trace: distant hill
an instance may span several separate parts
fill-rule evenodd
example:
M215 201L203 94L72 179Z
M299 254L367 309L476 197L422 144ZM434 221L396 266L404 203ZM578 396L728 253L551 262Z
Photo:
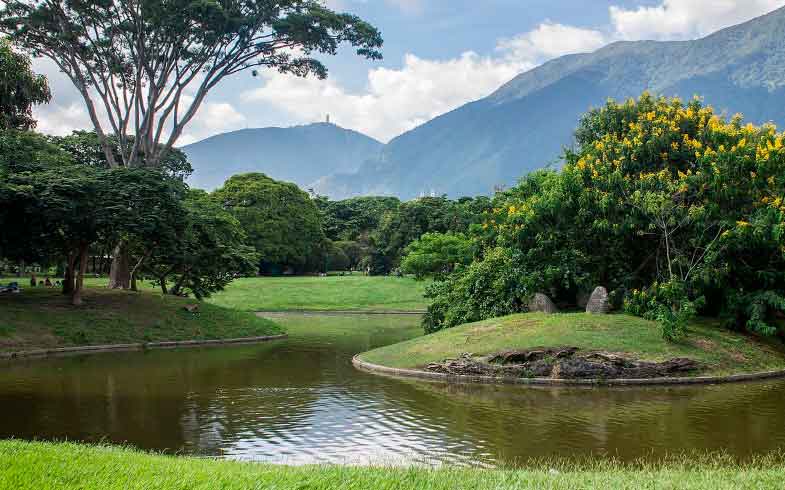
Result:
M262 172L276 179L295 183L305 189L322 176L333 173L357 171L365 160L377 158L384 144L368 136L327 123L319 123L286 128L270 128L248 129L217 135L182 148L195 170L188 183L193 187L211 190L221 186L225 180L233 174L251 172Z
M638 95L644 91L687 99L696 94L704 96L706 102L730 115L741 111L749 121L760 123L772 121L785 127L785 8L695 41L675 42L620 42L609 45L593 53L564 56L518 76L484 99L470 103L430 121L392 140L376 159L367 161L357 172L341 172L318 180L317 191L338 198L361 194L391 194L406 199L429 193L459 195L491 194L495 185L512 185L524 173L556 162L564 146L572 144L572 135L580 116L593 106L600 106L609 97L620 99Z

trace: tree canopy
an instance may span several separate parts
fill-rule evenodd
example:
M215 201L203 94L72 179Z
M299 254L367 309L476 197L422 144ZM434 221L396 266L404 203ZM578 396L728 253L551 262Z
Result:
M141 0L137 1L113 0L98 2L7 0L0 11L0 28L17 45L32 54L49 58L67 75L81 94L110 166L135 167L145 160L153 164L176 143L184 128L193 118L210 90L226 77L247 70L267 68L300 76L313 74L322 79L328 70L314 55L335 53L342 42L354 46L358 55L372 59L380 59L381 35L373 26L351 14L339 14L312 0L218 0L206 2ZM119 160L106 136L113 132L119 144Z
M316 206L307 193L299 189L295 184L276 181L261 173L250 173L233 176L219 189L213 193L213 199L234 215L241 224L247 236L248 243L254 247L260 257L261 270L268 272L277 272L289 266L296 271L316 270L324 267L323 256L327 243L321 227L321 216Z
M526 300L536 292L544 292L562 304L574 304L597 284L607 286L617 304L626 301L629 311L658 318L671 326L690 311L721 315L733 326L765 334L774 333L773 313L785 309L785 160L783 137L773 126L744 124L740 115L726 121L696 99L688 103L644 94L639 100L612 102L583 116L576 134L577 149L566 152L563 171L539 171L523 179L519 185L495 197L493 209L476 233L484 248L476 264L449 277L446 284L433 289L434 305L430 329L525 309ZM481 275L464 284L495 284L491 290L507 300L493 299L488 289L460 288L471 274ZM482 262L493 256L500 267L481 267ZM515 289L508 288L508 277L514 277Z
M36 74L32 71L30 58L24 54L15 52L8 39L0 39L0 130L11 129L27 130L36 126L36 122L32 115L32 109L34 105L50 102L51 94L45 75Z

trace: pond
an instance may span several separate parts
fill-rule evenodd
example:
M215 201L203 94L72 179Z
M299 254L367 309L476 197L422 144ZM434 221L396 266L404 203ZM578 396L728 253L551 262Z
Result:
M785 446L785 381L709 386L617 388L539 388L515 386L461 386L382 377L355 370L349 362L353 354L410 337L417 331L417 316L365 316L293 317L283 321L293 332L289 340L229 347L98 354L11 362L0 366L0 437L128 443L139 448L171 452L293 464L322 463L453 464L479 466L509 466L532 457L615 456L626 461L640 457L655 459L684 450L724 450L741 459Z

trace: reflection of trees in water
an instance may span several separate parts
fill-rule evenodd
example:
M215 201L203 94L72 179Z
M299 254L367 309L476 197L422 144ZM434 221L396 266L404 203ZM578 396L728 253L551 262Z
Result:
M283 404L274 392L253 391L255 387L276 386L300 387L318 385L320 369L286 369L287 362L298 363L298 354L289 352L280 344L271 343L222 349L191 349L179 351L151 351L143 353L117 353L44 360L11 364L0 375L0 437L48 438L126 442L145 448L177 450L202 431L195 428L212 427L212 431L227 434L249 422L249 418L261 414L266 418L279 419L294 417L316 396L299 389L296 397L288 396ZM205 451L215 453L215 437L208 437Z
M401 382L428 396L423 402L413 396L409 409L433 414L435 404L450 422L449 430L461 434L471 434L496 449L499 460L510 461L550 455L577 456L592 454L610 454L620 458L657 457L684 450L725 450L741 458L785 446L785 420L776 415L785 405L785 382L774 382L704 386L612 388L566 388L481 385L462 385L406 380Z
M780 414L785 404L785 382L689 387L594 388L553 388L510 386L454 385L387 378L357 371L350 364L351 354L386 341L395 329L393 324L388 330L347 328L347 334L336 337L335 330L318 339L293 338L289 341L246 346L137 353L120 353L4 363L0 369L0 437L57 438L127 442L149 449L185 450L202 454L220 454L224 449L237 456L274 457L280 454L303 454L316 460L342 455L356 458L397 455L408 459L459 462L497 463L548 455L585 455L591 452L615 452L627 459L668 450L724 448L735 454L744 455L785 446L785 422Z

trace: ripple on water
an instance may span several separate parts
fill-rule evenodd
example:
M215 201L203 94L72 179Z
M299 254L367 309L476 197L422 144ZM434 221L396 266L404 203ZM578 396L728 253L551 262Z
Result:
M510 465L533 457L607 455L630 459L639 457L660 458L675 451L724 449L741 458L785 447L785 381L716 386L608 389L604 388L537 388L514 386L461 386L380 377L357 371L349 363L352 354L383 342L361 335L326 344L299 339L257 345L185 350L103 354L5 364L0 372L0 437L125 441L141 448L293 464L331 463L350 464L402 464L483 466Z

